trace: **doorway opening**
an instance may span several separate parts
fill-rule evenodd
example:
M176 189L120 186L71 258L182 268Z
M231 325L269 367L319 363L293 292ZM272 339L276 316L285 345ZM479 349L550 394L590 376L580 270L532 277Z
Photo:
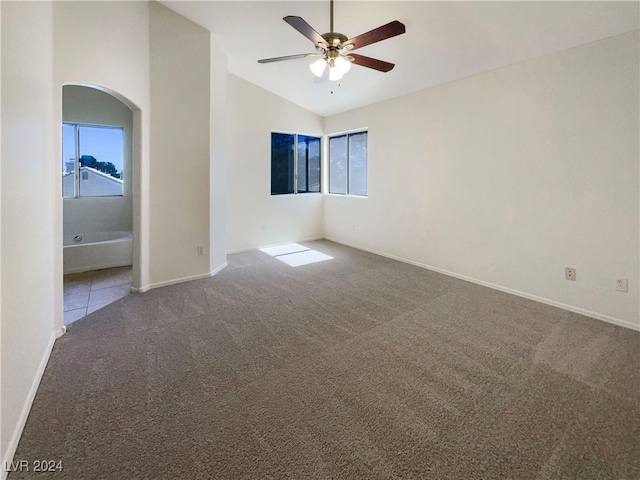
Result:
M132 109L118 98L102 89L84 85L64 85L62 95L62 150L61 173L63 204L63 241L64 307L63 322L65 326L127 295L131 290L135 268L134 261L134 179L133 171L134 117Z

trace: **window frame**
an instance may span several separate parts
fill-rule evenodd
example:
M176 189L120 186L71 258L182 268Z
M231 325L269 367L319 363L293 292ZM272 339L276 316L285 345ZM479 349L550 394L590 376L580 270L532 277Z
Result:
M327 194L331 195L355 197L358 198L368 198L369 194L369 164L368 147L369 145L368 128L360 128L357 129L326 135L327 148ZM366 145L367 147L366 151L367 155L366 162L366 194L350 193L350 136L364 133L367 135ZM331 139L345 137L346 139L346 155L345 178L345 193L335 192L331 192Z
M270 131L270 146L271 150L270 167L270 196L296 195L301 194L323 194L322 188L323 184L322 178L323 174L323 154L324 150L323 145L324 136L314 134L298 133L276 130ZM273 158L272 154L273 144L273 134L280 135L293 135L293 151L294 155L293 162L293 171L294 175L293 182L293 191L284 193L273 193L272 189L273 187ZM299 136L308 137L318 140L319 154L319 158L318 165L319 169L318 182L318 191L309 191L309 163L308 148L305 160L306 190L298 191L298 176L299 166L298 143Z
M74 195L65 197L63 191L62 200L72 200L82 198L116 198L125 196L125 184L124 169L125 157L124 153L125 145L125 130L124 126L87 123L82 122L62 121L61 128L65 125L74 127ZM117 195L80 195L80 137L80 127L111 129L117 129L122 131L122 169L121 174L124 176L120 179L123 181L121 194ZM61 158L62 156L62 141L61 143Z

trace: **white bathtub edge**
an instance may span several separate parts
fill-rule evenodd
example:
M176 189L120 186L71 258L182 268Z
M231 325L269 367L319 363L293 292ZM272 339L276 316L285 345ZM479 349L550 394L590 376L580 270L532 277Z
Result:
M71 248L81 246L86 246L114 242L124 242L133 240L133 232L121 230L123 231L101 232L92 232L84 234L80 234L83 238L83 242L76 242L72 240L68 240L73 238L71 234L63 235L63 248ZM108 239L96 241L96 240L87 242L87 237L91 237L93 235L108 234L118 235Z
M81 273L90 271L103 269L110 268L114 268L126 266L130 266L133 265L129 262L109 262L111 263L93 264L76 268L71 268L64 271L64 275L70 274Z

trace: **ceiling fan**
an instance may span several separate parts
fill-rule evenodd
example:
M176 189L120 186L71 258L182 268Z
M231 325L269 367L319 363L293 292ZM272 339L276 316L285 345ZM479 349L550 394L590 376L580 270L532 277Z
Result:
M259 63L267 63L313 57L322 57L317 61L311 64L310 69L318 77L324 77L328 74L329 80L333 81L340 80L344 74L348 72L352 63L383 72L387 72L394 68L395 64L362 55L350 53L354 50L398 35L405 33L406 29L404 24L396 20L350 39L344 34L333 31L333 0L330 0L330 32L321 35L315 30L303 19L297 16L287 16L282 19L315 44L316 53L299 54L258 60Z

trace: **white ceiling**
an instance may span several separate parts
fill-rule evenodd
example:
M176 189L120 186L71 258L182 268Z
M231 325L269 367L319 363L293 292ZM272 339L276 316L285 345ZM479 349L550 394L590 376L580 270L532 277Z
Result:
M609 2L537 1L525 2L439 1L335 1L334 29L350 38L397 19L406 25L407 32L403 35L364 47L355 52L397 64L391 72L383 73L354 65L341 81L316 84L308 66L314 59L303 59L258 65L257 59L315 51L312 43L281 19L288 15L300 16L321 34L329 31L329 1L161 1L168 7L211 31L219 45L227 53L229 72L323 116L327 116L466 77L634 30L639 28L639 2Z

